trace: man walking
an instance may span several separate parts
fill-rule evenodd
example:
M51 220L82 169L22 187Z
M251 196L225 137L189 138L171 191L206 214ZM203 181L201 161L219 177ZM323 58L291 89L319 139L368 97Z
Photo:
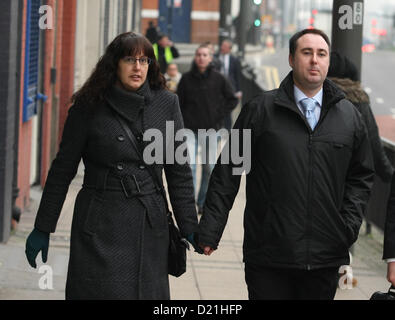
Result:
M160 33L157 38L157 42L153 44L154 53L157 60L160 66L160 70L162 74L166 73L168 65L172 62L174 58L178 58L179 57L179 53L173 42L171 41L167 35Z
M235 90L235 94L238 99L241 99L242 95L240 88L241 65L239 61L236 57L231 54L232 48L232 44L231 40L226 39L222 41L220 48L220 52L215 56L220 62L221 66L220 71L230 82ZM231 113L227 113L224 119L224 127L228 130L230 130L232 126L232 120Z
M220 129L221 122L225 114L231 112L237 104L237 99L234 94L233 88L227 79L213 68L211 63L212 59L212 54L207 44L202 44L196 50L193 64L191 70L183 75L178 86L177 93L184 122L185 128L190 129L190 135L187 140L188 152L191 159L191 166L195 190L198 193L197 198L198 214L202 214L207 189L210 176L216 162L218 134L216 130ZM196 174L197 168L198 149L199 145L202 149L202 178L198 187ZM198 135L199 128L207 130L206 134Z
M333 299L336 292L339 266L349 264L348 248L356 241L373 181L374 172L369 142L364 122L355 108L332 82L326 78L329 65L330 43L326 34L316 29L305 29L295 34L290 40L289 63L292 70L277 89L262 93L244 106L234 128L251 130L251 169L246 178L246 205L244 217L244 236L243 253L245 265L245 276L250 299ZM217 248L240 184L240 176L232 175L235 164L222 164L220 157L213 171L200 224L199 242L206 255L210 255Z

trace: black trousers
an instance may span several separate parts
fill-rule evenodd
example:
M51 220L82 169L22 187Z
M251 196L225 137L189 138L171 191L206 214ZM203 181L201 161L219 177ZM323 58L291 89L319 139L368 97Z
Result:
M335 296L339 277L338 276L339 267L319 269L307 271L308 270L287 269L269 268L245 263L245 278L248 288L249 300L333 300Z

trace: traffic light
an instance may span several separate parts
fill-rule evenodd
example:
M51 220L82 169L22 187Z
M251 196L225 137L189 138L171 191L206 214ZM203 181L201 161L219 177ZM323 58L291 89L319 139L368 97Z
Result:
M311 13L311 17L309 19L309 24L308 29L314 29L315 18L318 12L318 10L314 9L313 9Z

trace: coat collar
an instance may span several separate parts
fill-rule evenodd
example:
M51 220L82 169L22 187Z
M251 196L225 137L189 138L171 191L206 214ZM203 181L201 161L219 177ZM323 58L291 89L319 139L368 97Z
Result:
M294 93L293 70L287 76L281 83L276 95L274 102L279 105L292 109L294 111L299 113L299 110L294 99ZM344 93L335 86L329 79L325 79L323 86L323 101L322 105L323 109L329 109L333 105L345 97Z
M106 97L106 100L112 108L122 116L131 122L135 122L138 118L140 113L145 106L149 104L152 98L152 94L147 80L136 92L127 91L121 88L116 85L113 85Z

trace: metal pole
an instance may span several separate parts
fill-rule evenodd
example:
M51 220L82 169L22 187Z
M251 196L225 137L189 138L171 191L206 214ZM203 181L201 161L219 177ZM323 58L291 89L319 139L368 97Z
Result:
M244 58L245 50L245 46L247 38L247 29L250 25L250 23L248 23L249 1L244 0L240 0L240 10L238 22L238 50L241 58Z
M220 45L224 39L229 38L230 38L231 18L231 0L221 0L220 3L220 11L219 32L219 38L218 45Z
M361 80L361 64L362 54L361 50L362 44L363 20L364 8L364 0L334 0L333 3L332 26L332 50L340 53L348 57L355 65L358 71L358 79Z

